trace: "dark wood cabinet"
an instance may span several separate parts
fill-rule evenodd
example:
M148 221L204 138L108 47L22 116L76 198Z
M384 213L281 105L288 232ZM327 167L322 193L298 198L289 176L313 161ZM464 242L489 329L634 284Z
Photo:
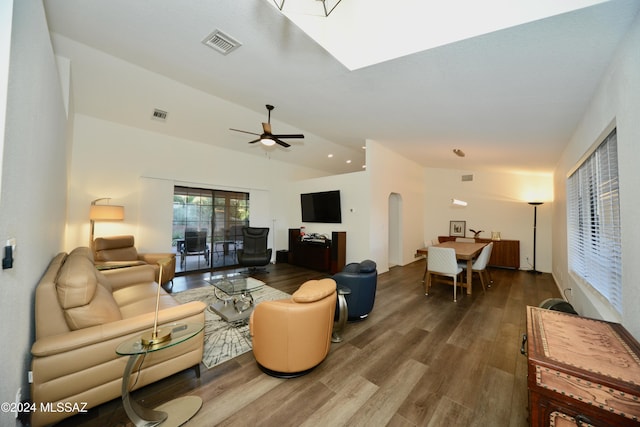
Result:
M334 274L342 270L345 266L346 254L346 232L332 232L332 236L331 240L317 241L302 241L300 237L300 229L289 229L289 263L319 271L325 271Z
M488 243L493 242L494 244L491 256L488 265L495 267L500 267L518 269L520 268L520 245L518 240L495 240L480 238L476 238L475 241L479 243ZM439 242L450 241L455 240L455 237L447 236L439 236Z
M531 427L556 426L625 426L640 425L640 345L620 324L601 321L536 307L527 307L527 344L528 374L527 378L529 397L530 423Z

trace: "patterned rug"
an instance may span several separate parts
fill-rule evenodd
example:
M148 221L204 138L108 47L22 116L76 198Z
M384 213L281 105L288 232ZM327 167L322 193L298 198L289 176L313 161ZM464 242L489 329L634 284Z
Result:
M227 322L207 308L205 312L204 348L203 363L208 369L251 350L252 346L248 323L236 325ZM203 301L208 305L216 301L213 285L189 290L173 294L174 298L181 303L193 301ZM267 300L285 299L291 296L286 293L265 285L259 290L252 292L255 304ZM220 294L224 292L216 291Z

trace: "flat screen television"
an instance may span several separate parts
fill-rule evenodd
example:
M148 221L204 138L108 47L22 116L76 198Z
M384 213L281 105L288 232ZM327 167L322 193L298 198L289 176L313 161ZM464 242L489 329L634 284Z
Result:
M331 191L300 194L301 203L302 222L331 223L341 223L341 202L339 189Z

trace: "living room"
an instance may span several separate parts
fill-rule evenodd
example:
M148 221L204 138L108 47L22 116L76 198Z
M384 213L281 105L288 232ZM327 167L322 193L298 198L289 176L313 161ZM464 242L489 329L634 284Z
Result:
M287 228L301 226L298 197L301 192L341 189L343 197L344 220L339 229L348 231L347 260L375 259L384 273L390 266L413 263L415 250L427 240L448 233L449 220L467 220L467 227L484 230L484 238L499 230L503 238L521 240L521 268L528 268L532 254L533 209L526 203L533 191L550 201L538 209L537 269L552 273L560 289L572 288L571 302L587 315L622 322L636 338L640 337L638 306L640 294L635 278L640 274L640 267L634 261L640 253L637 192L637 169L640 103L636 94L640 92L640 63L636 53L640 48L640 26L637 16L584 112L578 112L576 129L561 155L553 175L471 171L463 167L447 169L425 168L373 140L366 143L366 171L328 176L319 171L212 146L157 132L140 129L73 112L72 88L60 89L59 66L55 62L43 6L36 1L13 4L13 19L2 30L12 49L1 55L8 88L3 150L0 228L2 239L16 238L15 267L2 272L2 313L4 341L12 344L2 348L3 367L2 401L13 401L18 387L25 389L33 331L33 289L55 253L88 244L88 206L92 199L111 196L113 203L126 206L125 222L98 225L97 234L135 234L141 250L169 250L171 213L171 196L174 183L249 191L252 199L252 225L271 226L274 250L287 248ZM566 175L614 119L617 124L621 189L624 309L621 315L611 311L595 296L575 282L568 271L566 232ZM402 196L402 248L394 253L388 248L388 216L389 194ZM142 78L159 79L177 91L182 87L166 78L148 73ZM465 209L450 206L451 197L470 202ZM337 228L326 224L308 231L327 233ZM461 174L473 173L473 182L461 182ZM3 414L1 421L9 423L10 414ZM224 100L209 100L213 103L226 104Z

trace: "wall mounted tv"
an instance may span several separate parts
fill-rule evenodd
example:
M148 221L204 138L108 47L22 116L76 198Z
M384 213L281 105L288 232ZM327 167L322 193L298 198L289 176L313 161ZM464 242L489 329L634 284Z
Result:
M341 223L341 202L339 190L322 192L300 194L302 218L302 222L331 223Z

